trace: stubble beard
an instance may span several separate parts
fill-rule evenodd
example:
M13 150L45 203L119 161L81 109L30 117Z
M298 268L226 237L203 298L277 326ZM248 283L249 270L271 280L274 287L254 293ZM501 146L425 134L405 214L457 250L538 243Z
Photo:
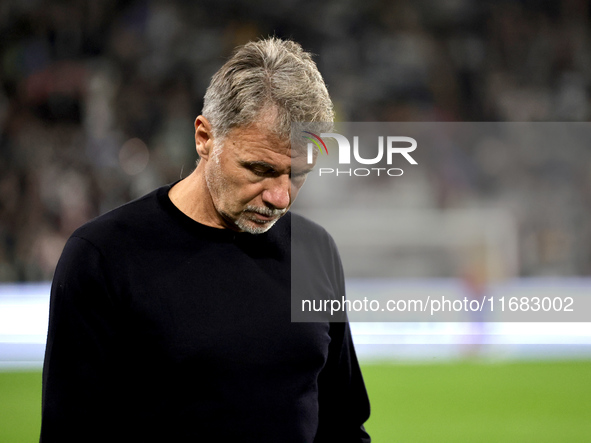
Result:
M237 218L233 217L221 208L215 208L222 217L228 222L233 224L242 231L255 235L262 234L268 231L287 210L272 209L264 207L260 207L249 205L243 209ZM211 163L211 167L206 170L205 177L205 181L215 207L215 200L213 196L227 195L229 187L228 182L221 170L220 159L221 147L217 147L214 151L210 159ZM262 220L255 217L254 213L276 218L269 220Z
M248 205L242 212L239 217L235 220L235 224L242 230L251 234L262 234L269 230L278 220L281 216L285 214L286 210L264 208ZM263 221L255 217L253 213L257 213L263 215L271 217L275 217L273 220Z

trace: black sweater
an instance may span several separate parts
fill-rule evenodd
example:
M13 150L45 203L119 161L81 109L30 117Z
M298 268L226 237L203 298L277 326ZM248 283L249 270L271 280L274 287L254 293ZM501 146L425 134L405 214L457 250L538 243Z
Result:
M175 207L168 197L168 185L90 222L77 230L67 242L53 279L49 329L43 375L42 442L303 442L369 442L362 425L369 415L369 404L347 323L296 323L290 321L290 244L292 220L305 231L311 254L306 259L316 269L320 267L333 296L340 299L344 292L342 270L333 241L322 228L296 215L286 214L266 234L254 235L207 227L192 220Z

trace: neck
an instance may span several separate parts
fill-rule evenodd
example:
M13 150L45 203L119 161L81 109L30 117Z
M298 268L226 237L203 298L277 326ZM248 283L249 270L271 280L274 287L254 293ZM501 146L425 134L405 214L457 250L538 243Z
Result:
M203 162L200 162L196 169L187 177L174 185L169 192L168 195L172 202L179 210L192 219L204 225L219 228L227 228L222 219L215 209L210 193L205 180Z

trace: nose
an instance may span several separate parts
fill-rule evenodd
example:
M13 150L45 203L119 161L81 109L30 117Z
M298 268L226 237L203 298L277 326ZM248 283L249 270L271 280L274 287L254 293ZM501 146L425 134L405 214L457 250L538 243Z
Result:
M262 194L262 198L265 204L276 209L285 209L289 207L291 200L291 181L288 175L281 175L281 176L268 179L268 184Z

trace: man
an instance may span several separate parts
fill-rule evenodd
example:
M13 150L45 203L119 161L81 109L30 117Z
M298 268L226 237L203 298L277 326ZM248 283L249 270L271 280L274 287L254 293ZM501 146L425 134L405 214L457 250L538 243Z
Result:
M370 442L362 425L369 416L369 405L347 322L290 322L292 269L291 235L298 236L298 252L307 266L322 270L307 280L309 290L340 299L344 292L342 269L334 243L321 227L288 212L310 169L304 152L290 146L290 122L332 122L332 105L322 79L309 55L296 43L273 38L245 45L215 74L205 96L203 114L195 120L195 143L201 161L188 177L100 217L78 229L68 241L57 268L52 287L49 331L43 377L43 410L41 442L170 442Z

